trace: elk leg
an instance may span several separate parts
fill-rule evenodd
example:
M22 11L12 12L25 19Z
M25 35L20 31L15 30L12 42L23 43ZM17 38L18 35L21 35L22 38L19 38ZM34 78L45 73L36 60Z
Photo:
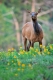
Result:
M34 47L34 43L32 41L31 43L31 47Z
M28 39L24 38L24 48L26 52L26 50L27 40Z
M31 45L31 41L29 41L29 43L27 47L27 51L29 51Z
M40 45L42 45L42 41L39 42L40 51L41 53L42 51L42 47Z

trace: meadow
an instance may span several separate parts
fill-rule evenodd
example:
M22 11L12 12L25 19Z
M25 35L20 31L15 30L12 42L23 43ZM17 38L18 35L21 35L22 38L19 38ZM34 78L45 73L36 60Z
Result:
M30 47L30 51L27 52L26 50L25 52L21 46L18 53L14 48L8 49L8 51L4 51L0 52L0 80L53 80L53 44L50 44L47 46L46 47L41 45L40 47L44 50L43 51L41 54L38 48L34 48Z
M0 80L53 80L53 36L52 38L53 34L53 0L26 0L1 0L0 3ZM40 15L41 14L43 14L38 17L38 21L41 25L44 33L44 41L45 39L44 45L47 45L45 46L40 45L42 46L40 46L43 50L43 51L41 54L38 47L39 45L35 44L34 47L35 48L30 47L30 51L24 51L22 47L19 48L19 42L21 46L22 44L23 46L22 40L22 26L23 26L25 22L31 21L31 15L27 13L27 9L28 10L33 12L33 9L32 11L33 8L35 13L40 7L41 9ZM35 6L32 5L35 3ZM16 36L20 35L19 36L19 37ZM52 12L51 10L52 8ZM18 23L18 27L17 25Z

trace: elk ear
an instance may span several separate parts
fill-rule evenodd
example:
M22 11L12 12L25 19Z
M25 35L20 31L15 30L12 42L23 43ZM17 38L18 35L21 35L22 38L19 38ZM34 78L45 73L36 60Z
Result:
M38 11L39 14L41 11L41 7Z
M37 15L39 15L37 14L41 12L41 7L36 14Z
M31 12L27 10L28 13L32 13Z

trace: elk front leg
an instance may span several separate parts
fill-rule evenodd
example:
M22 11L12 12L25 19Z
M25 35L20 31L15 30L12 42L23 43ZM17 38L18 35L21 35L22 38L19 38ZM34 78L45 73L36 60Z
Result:
M27 46L27 40L28 39L24 38L24 48L26 52L26 46L27 48L26 44Z
M29 51L31 45L31 41L30 40L27 47L27 51Z
M34 42L31 41L31 47L34 47Z
M40 52L42 52L42 41L39 42Z

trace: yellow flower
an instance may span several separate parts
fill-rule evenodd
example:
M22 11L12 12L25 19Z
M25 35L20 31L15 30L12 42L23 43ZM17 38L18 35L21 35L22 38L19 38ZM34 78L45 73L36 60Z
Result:
M38 52L38 49L36 49L35 52Z
M7 70L9 69L7 68L6 68Z
M47 53L50 54L50 52Z
M40 54L42 53L38 52L39 55L42 55Z
M16 56L13 57L16 58Z
M16 69L19 71L20 71L20 68Z
M50 44L50 49L52 49L52 46Z
M7 64L8 65L10 65L9 61Z
M25 52L25 50L22 51Z
M19 67L21 64L21 62L19 60L18 63Z
M22 51L20 51L20 54L24 54L24 52Z
M22 46L19 47L22 49Z
M12 64L14 62L12 59Z
M45 52L47 52L49 50L45 48L44 51Z
M18 76L18 74L15 74L15 76Z
M32 65L30 64L27 66L32 67Z
M41 48L44 46L40 45Z
M30 69L33 69L32 65L30 64L28 65Z
M42 47L45 48L45 46Z
M22 64L22 67L25 67L25 64Z
M11 50L12 49L8 49L9 53Z
M32 47L29 48L34 51L34 48Z
M13 51L14 49L15 48L10 49Z

